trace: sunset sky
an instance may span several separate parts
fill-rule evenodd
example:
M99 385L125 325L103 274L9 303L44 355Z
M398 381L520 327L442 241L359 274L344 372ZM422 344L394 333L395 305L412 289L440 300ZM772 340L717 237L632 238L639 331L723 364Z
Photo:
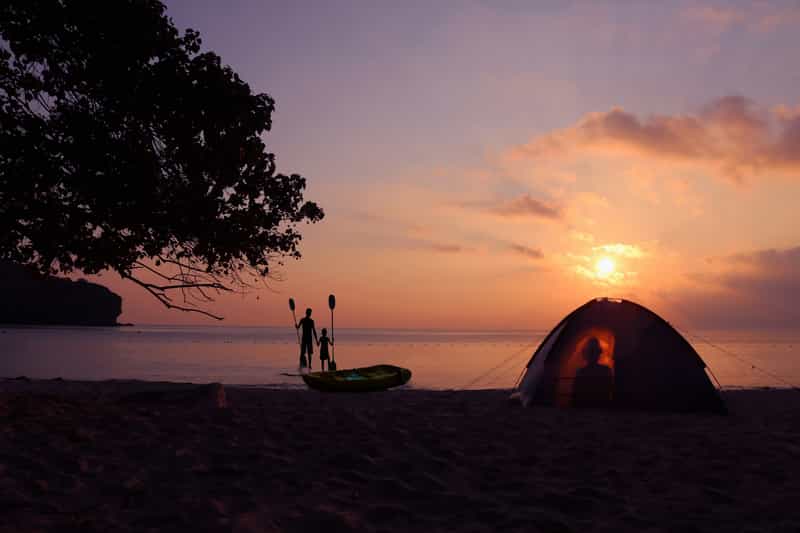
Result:
M548 329L569 311L594 296L627 297L651 307L672 322L694 328L796 327L800 317L800 70L800 3L627 2L591 3L506 1L410 2L301 2L168 0L169 12L178 28L191 27L258 92L269 92L277 101L273 130L265 139L282 172L299 172L309 179L308 197L327 211L322 223L305 227L301 262L288 261L271 291L221 297L212 309L226 317L225 324L287 325L291 295L302 309L309 305L327 323L327 294L337 293L337 326L490 329ZM166 310L141 290L108 273L98 279L124 297L122 322L209 324L208 318Z

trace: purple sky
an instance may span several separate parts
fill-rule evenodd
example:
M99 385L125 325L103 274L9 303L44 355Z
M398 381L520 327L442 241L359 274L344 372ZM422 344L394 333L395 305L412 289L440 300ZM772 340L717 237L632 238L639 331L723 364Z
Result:
M417 327L546 327L592 295L629 296L666 314L702 327L787 326L798 321L800 220L794 201L800 191L800 64L800 5L795 2L698 3L694 2L294 2L173 0L166 3L177 27L200 30L206 48L214 50L259 92L268 92L278 101L273 131L266 139L283 172L299 172L309 178L308 198L320 202L328 215L321 224L305 229L304 260L285 267L286 281L274 286L281 293L222 299L216 308L234 324L283 323L287 296L322 308L329 291L342 302L342 325ZM171 322L204 320L166 312L131 287L114 285L126 298L124 320ZM614 265L613 273L597 266L605 258Z

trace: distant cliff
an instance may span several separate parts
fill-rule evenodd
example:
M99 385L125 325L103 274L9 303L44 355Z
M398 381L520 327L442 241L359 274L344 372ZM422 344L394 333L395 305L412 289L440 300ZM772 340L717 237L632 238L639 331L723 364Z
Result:
M0 262L0 323L13 324L101 326L115 326L122 309L122 298L103 286L83 280L73 281L68 279L42 276L24 266L7 262Z

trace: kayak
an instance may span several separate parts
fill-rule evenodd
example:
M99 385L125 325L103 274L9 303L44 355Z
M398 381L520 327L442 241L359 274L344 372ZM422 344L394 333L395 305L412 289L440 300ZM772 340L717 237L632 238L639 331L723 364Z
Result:
M380 391L407 383L411 377L411 370L391 365L377 365L368 367L327 372L312 372L302 376L305 383L311 388L322 391L331 392L361 392Z

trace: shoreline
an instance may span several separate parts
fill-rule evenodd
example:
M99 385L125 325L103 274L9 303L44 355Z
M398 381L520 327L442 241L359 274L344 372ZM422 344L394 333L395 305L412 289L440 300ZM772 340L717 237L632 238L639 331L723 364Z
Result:
M93 329L97 328L138 327L148 329L172 329L176 328L197 329L250 329L288 332L293 333L292 325L258 325L236 324L173 324L120 322L115 324L78 324L56 323L0 323L0 329L7 328L11 329L16 328L57 328L68 327ZM537 328L527 329L514 328L508 329L489 329L479 328L475 329L421 328L345 327L336 326L337 331L362 332L385 332L395 334L412 333L486 335L546 335L550 330Z
M9 329L56 329L69 328L84 329L123 328L141 326L140 324L119 322L115 323L101 323L103 324L87 323L82 324L80 323L0 323L0 331L4 332Z
M153 386L168 387L173 386L182 387L207 385L212 382L205 382L154 380L131 378L85 379L65 379L61 377L47 378L36 378L23 375L19 376L0 376L0 394L4 393L2 384L12 382L28 383L37 386L43 386L47 384L79 384L86 387L110 385L134 387L138 385L147 388ZM496 387L481 389L465 389L417 387L412 383L389 390L387 392L397 391L436 392L458 393L463 392L505 392L511 394L515 389L511 387ZM717 389L724 399L725 395L732 393L751 392L790 391L800 393L800 388L792 385L756 386L737 386L733 385ZM259 390L294 390L295 386L289 386L283 383L240 383L214 382L218 383L228 389ZM300 384L300 388L311 391L304 384Z

